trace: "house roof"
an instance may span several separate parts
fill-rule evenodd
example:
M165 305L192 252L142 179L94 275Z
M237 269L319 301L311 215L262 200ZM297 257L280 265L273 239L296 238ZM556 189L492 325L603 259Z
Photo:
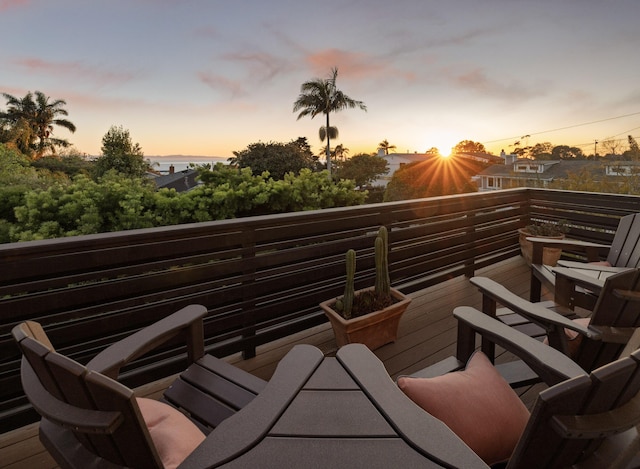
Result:
M547 179L566 179L570 173L575 173L579 172L585 168L594 169L598 169L602 168L602 162L597 162L586 160L542 160L518 159L515 163L506 165L504 164L498 164L490 166L479 173L480 176L500 176L514 178L521 178L530 179L534 178ZM546 169L541 173L515 171L514 166L519 164L532 164L543 165ZM594 173L599 173L602 171L594 171Z
M460 152L456 153L456 157L457 156L478 161L485 163L500 164L504 162L504 160L502 157L486 153L480 152Z
M188 170L179 171L171 174L159 176L154 179L157 189L164 188L174 189L178 192L185 192L190 190L197 186L200 183L196 179L198 171L194 169L186 169Z
M408 163L428 160L434 157L434 155L421 153L392 153L385 155L379 155L391 162L395 160Z

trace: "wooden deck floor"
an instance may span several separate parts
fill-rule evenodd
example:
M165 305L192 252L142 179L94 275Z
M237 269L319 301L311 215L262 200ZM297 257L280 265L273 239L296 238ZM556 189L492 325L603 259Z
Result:
M382 360L392 378L402 374L408 374L455 354L456 322L451 313L455 306L464 305L480 308L481 296L465 277L457 277L446 282L412 294L413 301L401 321L398 340L375 351L376 355ZM267 380L271 377L280 359L296 344L303 343L315 345L327 355L335 353L336 345L330 325L327 323L297 334L259 347L255 358L243 360L239 354L227 358L235 365ZM25 468L56 468L56 464L40 444L37 437L37 423L0 435L0 467L12 469ZM529 280L529 269L520 256L491 266L476 273L496 280L524 298L528 298ZM137 389L139 394L153 397L159 395L172 379L168 379ZM521 390L521 397L525 403L530 404L540 388Z

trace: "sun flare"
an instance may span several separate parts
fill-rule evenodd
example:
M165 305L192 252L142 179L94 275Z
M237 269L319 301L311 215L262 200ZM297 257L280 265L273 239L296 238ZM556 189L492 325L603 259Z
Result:
M425 151L429 152L429 150L436 149L438 150L438 154L444 157L450 156L453 148L463 139L460 138L452 132L442 131L435 134L429 135L424 139L425 145Z

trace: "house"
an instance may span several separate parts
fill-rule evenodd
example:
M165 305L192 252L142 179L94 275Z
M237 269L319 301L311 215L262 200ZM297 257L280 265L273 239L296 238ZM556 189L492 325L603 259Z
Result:
M373 181L372 185L386 187L396 170L405 165L411 163L425 161L439 156L427 153L395 153L385 154L384 150L380 149L377 156L384 158L387 162L389 170L386 174Z
M178 192L185 192L191 190L201 183L196 179L198 175L198 171L194 169L188 169L181 171L175 172L172 165L169 170L169 174L157 176L153 179L158 189L165 188L174 189Z
M520 158L513 154L506 155L503 151L501 155L503 162L499 164L495 164L480 172L477 177L479 191L489 191L515 187L548 187L551 182L568 178L571 173L576 174L586 169L593 173L595 178L600 178L606 174L617 171L617 176L621 176L627 165L620 166L618 162L607 162L603 168L603 162L588 160L539 160ZM633 162L622 162L628 165ZM629 169L629 174L633 173Z

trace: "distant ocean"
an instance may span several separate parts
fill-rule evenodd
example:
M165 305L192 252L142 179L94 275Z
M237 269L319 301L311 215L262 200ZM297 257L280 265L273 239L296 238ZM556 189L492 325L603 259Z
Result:
M172 164L174 167L174 171L177 172L188 169L191 163L198 165L210 163L210 164L214 165L219 162L224 164L228 164L228 158L224 157L214 157L192 156L177 155L173 156L145 156L145 158L150 160L154 164L153 168L163 174L168 174Z

